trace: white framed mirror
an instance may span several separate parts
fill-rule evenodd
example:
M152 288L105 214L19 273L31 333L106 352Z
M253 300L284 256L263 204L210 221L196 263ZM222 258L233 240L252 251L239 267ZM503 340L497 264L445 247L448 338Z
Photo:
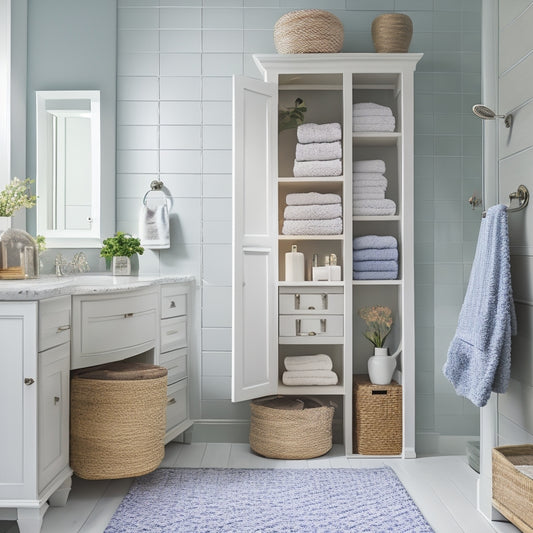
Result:
M36 120L37 124L36 147L36 189L38 198L36 208L36 233L45 236L48 248L88 248L101 246L105 224L101 208L100 92L76 90L72 91L36 91Z

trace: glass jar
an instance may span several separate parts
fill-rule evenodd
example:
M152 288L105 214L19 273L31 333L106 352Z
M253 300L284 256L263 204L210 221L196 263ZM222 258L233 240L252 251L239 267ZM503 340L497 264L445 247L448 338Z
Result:
M2 232L0 236L0 279L6 280L15 279L39 278L39 266L38 247L32 236L23 230L11 228Z

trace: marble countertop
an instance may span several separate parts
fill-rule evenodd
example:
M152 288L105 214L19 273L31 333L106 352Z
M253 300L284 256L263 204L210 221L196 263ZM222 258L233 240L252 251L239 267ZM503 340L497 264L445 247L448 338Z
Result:
M108 274L85 274L72 276L58 277L53 275L45 276L36 279L18 280L0 280L0 301L11 301L36 300L65 295L107 293L120 291L125 292L162 284L177 283L189 283L194 281L194 276L187 276L181 275L169 276L149 275L115 276Z

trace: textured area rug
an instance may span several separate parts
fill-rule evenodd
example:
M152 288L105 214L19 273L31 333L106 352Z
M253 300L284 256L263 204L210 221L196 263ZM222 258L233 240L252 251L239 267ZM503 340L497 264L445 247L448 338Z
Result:
M368 469L191 469L187 468L161 469L136 479L104 533L172 532L233 533L332 533L336 532L395 533L429 533L433 531L391 468L385 467Z

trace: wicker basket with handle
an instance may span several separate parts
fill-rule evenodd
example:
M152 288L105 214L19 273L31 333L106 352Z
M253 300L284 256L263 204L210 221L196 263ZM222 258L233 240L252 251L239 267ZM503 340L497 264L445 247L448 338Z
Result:
M379 53L407 53L411 41L413 30L413 26L411 18L405 14L397 13L386 13L376 17L373 21L371 29L375 50Z
M281 54L314 53L339 53L343 45L344 35L342 22L334 15L327 11L316 9L308 9L289 12L284 15L274 24L274 41L277 52Z

